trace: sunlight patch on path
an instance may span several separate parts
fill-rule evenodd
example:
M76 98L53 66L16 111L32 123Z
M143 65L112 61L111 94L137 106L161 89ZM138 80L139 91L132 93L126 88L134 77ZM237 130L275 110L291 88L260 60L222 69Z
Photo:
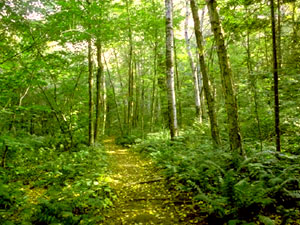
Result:
M152 166L152 162L141 158L135 153L127 149L122 148L119 146L115 145L112 139L109 139L104 141L105 146L110 158L110 186L115 190L117 197L114 206L106 216L103 224L155 224L173 225L178 224L200 224L195 221L186 221L186 214L189 206L183 203L182 205L178 204L175 194L170 192L164 185L165 181L155 170L156 169Z

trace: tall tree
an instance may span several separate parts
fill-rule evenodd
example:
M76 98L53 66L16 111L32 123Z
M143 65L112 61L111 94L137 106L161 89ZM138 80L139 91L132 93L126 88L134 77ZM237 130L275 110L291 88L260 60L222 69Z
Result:
M273 69L274 89L274 111L275 123L276 143L276 150L279 151L281 150L280 141L280 129L279 102L278 80L278 65L277 52L276 33L276 28L274 0L270 0L271 6L270 4L271 14L272 34L272 39L273 65Z
M215 145L219 145L220 143L220 139L218 126L215 109L214 98L213 99L211 88L209 84L209 81L207 69L204 57L203 42L203 36L201 30L200 21L198 13L198 8L196 3L195 0L190 0L190 4L193 16L194 22L194 27L196 39L197 40L198 54L199 62L202 75L204 92L208 108L208 113L210 121L211 130L211 134L213 141Z
M128 64L128 110L127 114L128 118L127 117L128 128L129 134L131 131L133 120L133 116L134 102L133 95L134 83L133 64L133 45L132 28L130 16L130 11L129 9L130 5L130 1L128 0L126 0L127 21L128 25L128 39L129 43Z
M174 48L173 44L174 44L173 22L173 1L171 0L165 0L166 14L166 65L167 83L168 105L169 122L169 126L171 138L172 139L178 135L177 117L176 110L176 99L175 95L174 78Z
M201 120L201 103L199 86L198 77L195 63L194 62L190 46L190 40L188 32L189 11L189 2L190 1L186 0L186 14L184 30L185 35L186 47L187 52L191 69L194 83L194 93L196 112L196 116L199 121Z
M97 50L97 59L98 65L96 77L96 110L95 127L94 138L96 143L98 141L100 130L100 123L101 119L100 114L101 110L101 81L103 73L103 67L101 55L102 55L102 48L100 40L98 40L96 44Z
M218 12L216 6L216 0L206 0L207 5L209 14L212 32L213 32L217 49L217 52L219 60L219 64L221 72L221 76L223 91L225 98L225 104L227 113L228 125L229 136L230 146L232 150L240 155L245 155L242 146L242 141L239 124L237 102L234 90L233 78L226 47L220 21Z
M91 39L89 36L88 43L88 68L89 74L88 78L89 90L89 144L91 147L94 143L94 109L93 84L93 71L92 52Z

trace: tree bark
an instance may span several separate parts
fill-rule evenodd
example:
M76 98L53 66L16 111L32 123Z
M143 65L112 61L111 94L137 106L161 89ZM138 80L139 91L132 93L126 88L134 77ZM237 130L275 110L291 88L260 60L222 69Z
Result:
M99 137L100 129L100 124L101 118L100 114L101 110L101 81L103 73L103 66L101 57L102 53L102 47L100 42L99 41L96 45L97 49L97 58L98 66L96 78L96 113L95 124L94 141L97 142Z
M229 138L231 150L240 155L245 155L242 146L242 141L239 124L238 117L238 113L237 102L234 90L233 78L226 47L225 48L225 44L218 12L216 8L216 0L206 0L207 5L209 14L212 32L213 32L217 48L217 52L219 60L219 64L221 72L221 76L223 91L225 98L225 104L227 113L228 123Z
M172 139L174 139L174 137L178 136L177 116L176 113L176 99L175 95L174 78L174 48L173 43L174 45L173 20L172 12L173 8L173 4L172 0L165 0L166 14L166 63L167 85L168 104L169 126L171 138Z
M277 41L278 57L278 66L279 72L281 71L282 63L282 59L281 42L281 7L280 0L277 0Z
M181 92L181 86L179 76L178 65L177 60L177 56L176 43L175 38L173 38L174 46L174 57L175 79L174 77L175 92L177 96L176 101L177 106L178 110L178 126L181 127L182 125L182 109Z
M250 36L249 29L247 29L246 42L247 60L247 65L248 73L250 84L249 86L253 96L254 106L255 119L257 124L258 134L260 142L260 150L262 151L263 144L262 140L262 136L260 118L258 112L258 103L257 98L258 100L257 94L256 79L253 73L253 69L251 59L251 55ZM247 16L248 15L248 11L246 7Z
M151 102L150 115L151 119L150 126L150 131L152 132L154 127L155 119L155 115L156 97L155 93L156 95L157 71L157 51L158 45L157 36L154 36L156 37L154 49L153 66L153 70L154 76L152 82L152 91ZM157 35L157 33L155 34Z
M132 124L133 116L134 101L133 100L133 87L134 81L132 64L133 52L133 45L132 34L131 25L129 8L129 4L128 0L126 0L126 7L127 13L128 33L129 46L128 61L128 109L127 116L128 132L131 133Z
M213 141L214 145L220 145L220 139L218 126L216 114L215 109L214 99L211 92L211 88L209 84L209 80L204 56L203 43L203 37L200 26L200 21L198 13L198 8L195 0L190 0L190 4L193 16L194 22L194 27L198 50L198 54L201 72L202 74L204 93L206 100L208 109L208 113L210 121L211 130L211 134Z
M276 144L276 150L280 152L281 148L280 143L280 128L279 101L278 81L278 69L277 52L276 33L275 14L274 4L274 0L270 0L271 6L271 14L272 34L272 38L273 58L273 68L274 88L274 112L275 124Z
M117 53L116 53L115 49L113 49L116 65L117 73L119 80L120 86L122 91L121 91L122 93L121 94L126 94L124 93L123 93L124 87L122 80L119 64L118 59ZM124 100L122 100L123 102L123 106L120 110L124 111L123 112L123 120L125 125L127 120L127 115L126 102L125 98L121 98Z
M103 136L105 134L106 126L107 113L108 109L107 102L107 97L106 82L106 78L105 73L102 73L101 80L102 98L102 103L101 108L103 109L102 118L102 122L101 120L102 125L101 132Z
M92 146L94 145L94 128L93 119L94 109L93 90L93 72L92 53L91 40L89 37L88 44L88 66L89 74L88 78L89 92L89 145Z
M112 89L113 98L116 108L117 113L117 117L118 121L121 134L122 137L124 133L123 131L123 127L122 125L121 118L119 109L119 105L116 98L116 94L115 87L112 80L111 76L110 71L105 58L104 59L104 60L108 77L109 82Z
M191 52L189 36L188 31L189 10L189 2L190 1L186 0L186 14L184 30L185 36L186 48L188 56L191 69L193 78L194 86L194 97L195 102L196 116L199 122L201 122L201 105L200 92L199 88L198 77L196 68L195 64L193 60L192 52Z

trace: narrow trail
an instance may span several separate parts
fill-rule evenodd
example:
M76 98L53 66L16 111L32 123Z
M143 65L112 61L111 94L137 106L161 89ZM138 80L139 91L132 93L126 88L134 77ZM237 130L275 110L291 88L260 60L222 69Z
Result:
M109 177L111 178L110 184L117 194L117 199L114 204L114 208L112 208L106 216L103 224L125 224L161 224L165 225L186 224L200 224L195 218L191 219L189 215L195 214L187 200L180 200L176 194L169 191L165 186L165 181L160 175L155 167L153 166L151 161L142 158L134 152L116 145L114 143L114 139L107 139L104 143L106 149L110 156L109 158L111 166Z

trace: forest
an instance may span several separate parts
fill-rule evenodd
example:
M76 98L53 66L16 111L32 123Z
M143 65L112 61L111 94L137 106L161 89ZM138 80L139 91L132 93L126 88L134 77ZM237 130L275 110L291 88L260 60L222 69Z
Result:
M0 0L0 225L50 224L184 224L237 225L241 224L290 225L300 224L300 1L293 0L52 0Z

